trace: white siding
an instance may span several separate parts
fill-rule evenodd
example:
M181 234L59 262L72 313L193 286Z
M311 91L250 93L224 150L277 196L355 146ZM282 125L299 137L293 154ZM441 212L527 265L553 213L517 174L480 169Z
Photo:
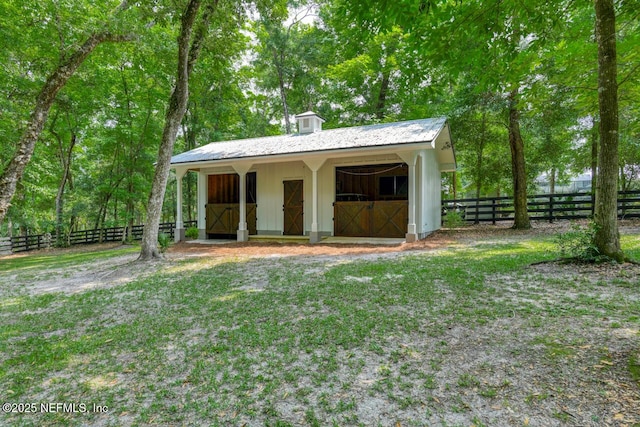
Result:
M303 180L304 196L304 221L305 235L311 231L312 215L312 171L302 160L276 163L254 165L250 171L256 172L257 210L257 229L259 234L282 234L284 227L283 212L284 196L283 181L292 180ZM441 176L435 150L420 150L416 168L418 174L416 190L417 196L416 223L418 233L423 234L440 228L440 196ZM318 171L318 230L321 235L333 235L333 203L335 199L335 169L339 166L367 165L382 164L402 161L396 154L369 154L365 156L344 157L337 159L328 159ZM204 206L207 202L207 178L208 174L227 173L234 173L230 166L204 169L198 174L198 227L204 231L205 225L205 211Z
M331 161L327 161L318 171L318 197L319 201L318 214L318 220L319 232L324 235L333 235L333 203L335 200L335 168Z
M198 172L197 179L197 198L198 202L197 209L197 220L199 232L199 238L203 239L206 238L206 213L205 204L207 203L208 183L207 174L202 172Z
M425 150L422 163L424 167L423 173L424 197L422 201L422 207L423 217L421 222L422 226L422 233L426 233L437 230L441 227L441 174L436 156L435 150Z
M256 165L252 170L256 172L257 212L257 227L258 233L277 233L281 234L284 228L283 217L284 192L283 181L304 179L305 217L305 227L306 229L307 217L306 211L308 186L307 181L311 179L306 177L308 171L303 162L290 162L284 163Z

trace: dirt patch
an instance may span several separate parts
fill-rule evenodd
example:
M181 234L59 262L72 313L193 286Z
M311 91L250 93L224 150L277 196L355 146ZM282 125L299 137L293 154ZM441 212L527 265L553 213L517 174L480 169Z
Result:
M133 351L113 352L105 340L104 351L128 368L119 373L93 365L81 357L60 371L56 370L28 395L27 401L55 401L56 390L64 390L65 396L77 396L87 391L79 386L105 390L115 384L122 389L118 402L130 412L113 412L90 421L94 425L133 425L146 422L141 413L155 407L168 418L148 422L165 425L212 423L254 426L270 425L275 413L290 425L319 425L329 424L398 426L417 425L630 426L640 422L640 395L637 382L628 375L628 365L639 358L637 320L617 316L612 306L638 303L637 286L640 266L612 264L573 266L552 262L486 276L477 285L490 302L483 312L483 298L468 300L443 281L432 284L442 310L422 304L386 305L385 316L397 316L398 322L414 318L410 327L374 336L355 348L314 345L308 351L298 344L290 346L297 354L281 351L278 342L271 347L243 351L241 357L217 360L225 351L223 338L248 323L210 329L207 322L197 322L202 311L186 311L179 321L187 326L180 334L146 348L157 350L155 363L144 362L149 355ZM391 246L330 244L235 243L209 246L184 243L172 246L163 262L137 263L135 252L89 264L37 273L25 278L21 273L0 277L30 295L58 292L67 294L120 286L162 270L169 272L192 268L207 268L227 260L242 260L231 294L212 293L218 300L243 292L283 292L278 304L286 297L277 280L269 273L294 270L294 286L309 287L334 264L357 259L391 258L526 239L533 235L551 236L569 228L569 223L539 224L531 231L514 231L505 226L478 226L455 230L441 230L419 242ZM92 335L104 327L124 324L135 318L134 314L142 309L168 316L183 307L170 307L167 295L174 291L170 284L153 289L140 306L129 301L137 295L122 288L104 312L95 314ZM376 278L354 273L343 276L341 283L355 284L384 299L390 283L403 281L402 271ZM331 309L317 299L295 301L296 321L302 323L314 317L331 320ZM178 412L194 398L203 406L175 419L165 407ZM640 234L639 222L622 224L621 233ZM197 370L209 366L214 374L203 380ZM254 320L266 324L280 318L267 316ZM459 321L458 310L476 310ZM225 402L224 407L204 406L218 400ZM137 368L163 367L159 370L137 372ZM235 376L247 375L248 388ZM277 325L260 330L275 333ZM305 330L309 338L316 339L313 330ZM44 334L63 334L65 329ZM234 310L232 301L224 310ZM212 268L206 274L219 274Z
M488 225L481 224L457 229L442 229L417 242L391 245L355 244L306 244L263 242L233 243L213 245L206 245L184 242L172 246L163 260L142 263L136 261L138 254L131 254L110 258L84 265L38 272L28 276L0 273L0 277L13 285L9 288L0 288L0 296L10 293L26 293L32 295L54 292L70 294L93 289L108 288L125 284L157 271L163 265L171 265L191 257L204 257L213 259L230 258L298 257L302 259L320 261L327 263L343 260L385 258L445 249L452 247L472 246L477 243L508 242L521 240L534 235L555 235L569 229L571 225L567 220L554 223L537 222L531 230L512 230L508 224ZM62 249L52 249L8 256L0 259L9 259L44 254L53 256L71 253L98 251L119 248L121 244L100 244ZM640 221L627 220L620 223L620 233L640 233ZM552 269L552 265L538 267Z
M9 293L25 293L32 295L57 292L71 294L95 289L108 288L125 284L155 271L163 261L159 261L148 263L136 263L137 254L128 254L102 259L89 263L45 270L35 269L27 273L15 274L0 274L0 278L4 278L12 286L0 288L0 297ZM58 255L76 251L62 250L47 251L47 255ZM96 250L114 249L119 246L105 245ZM25 255L13 255L12 257L21 257Z

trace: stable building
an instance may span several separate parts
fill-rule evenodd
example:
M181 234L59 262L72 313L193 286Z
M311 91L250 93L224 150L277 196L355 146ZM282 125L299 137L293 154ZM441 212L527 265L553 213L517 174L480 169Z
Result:
M187 172L197 172L198 226L200 239L230 237L246 242L252 235L275 236L307 236L310 243L316 243L326 236L405 238L408 243L422 238L441 226L441 173L456 170L456 161L447 120L443 117L326 130L322 130L323 119L311 111L296 116L298 134L255 138L211 143L172 157L171 166L177 177L177 203L176 240L184 240L184 228L182 216L182 179Z

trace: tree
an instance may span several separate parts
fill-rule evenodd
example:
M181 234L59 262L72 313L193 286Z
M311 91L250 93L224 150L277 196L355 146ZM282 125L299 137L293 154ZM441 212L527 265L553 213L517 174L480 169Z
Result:
M618 165L618 113L617 74L615 10L613 0L595 0L596 24L596 40L598 47L598 99L600 119L599 124L600 144L598 156L598 174L594 220L596 225L596 232L594 236L594 243L601 254L621 262L625 259L620 246L617 218Z
M364 18L354 15L351 7L338 0L323 5L320 13L324 34L322 45L324 58L332 58L322 79L325 104L330 108L322 113L328 120L327 126L359 125L376 122L413 119L441 113L448 108L446 97L441 95L447 90L439 86L441 68L437 62L424 59L426 51L418 47L407 28L410 21L395 21L379 25L369 25Z
M132 40L133 36L114 33L108 30L96 30L83 43L67 52L61 52L62 62L48 77L38 94L27 125L17 145L17 149L12 159L5 168L0 178L0 222L3 221L15 193L17 184L23 176L25 168L32 156L37 142L47 120L49 112L59 92L73 75L79 67L98 45L105 42L119 42ZM115 15L129 7L126 0L117 8Z
M336 27L332 29L340 36L348 39L348 43L337 43L337 63L328 68L327 76L331 86L331 100L339 105L336 109L340 114L341 122L349 124L361 124L373 121L382 121L389 116L397 118L397 114L392 114L395 108L401 115L401 111L397 106L401 104L400 81L406 79L402 65L413 66L403 54L403 44L405 36L399 27L394 27L388 31L372 34L352 34L350 29ZM334 16L329 22L337 26L340 21Z
M148 260L161 257L158 246L159 225L169 172L171 156L179 128L187 108L189 93L189 77L198 58L209 26L209 22L217 5L217 0L212 1L206 4L202 15L198 23L198 14L202 0L190 0L181 16L181 23L180 34L178 38L178 60L176 81L170 97L165 117L165 124L159 149L157 162L147 207L146 223L144 229L139 260Z
M527 209L527 180L523 138L520 129L521 113L523 109L521 99L535 73L535 67L540 61L542 47L549 34L553 32L563 17L559 15L557 5L529 0L511 0L452 2L448 1L389 3L380 8L373 7L371 2L359 2L344 0L342 10L344 14L361 23L361 27L376 29L387 29L395 25L401 25L410 35L407 41L426 63L423 69L427 69L429 64L441 64L453 84L461 74L471 74L476 82L478 92L491 92L502 94L508 123L513 182L515 213L514 228L529 228L530 224Z
M66 122L66 129L69 135L68 138L70 142L66 145L60 132L56 131L56 123L59 117L60 111L57 111L51 124L49 131L55 138L57 145L57 156L60 161L62 172L55 201L56 219L55 229L56 233L56 245L61 246L65 245L63 218L64 194L68 182L70 187L72 184L71 170L73 159L73 151L77 141L77 130L70 117L70 112L65 110Z
M511 158L513 182L514 202L514 223L513 228L518 229L526 229L531 228L530 220L527 208L527 183L526 166L524 150L524 142L520 130L520 110L518 105L519 97L519 88L512 89L508 96L508 116L509 144L511 151Z
M311 94L317 89L320 84L319 78L315 82L313 77L317 68L313 62L317 62L322 45L317 29L313 26L303 22L312 12L313 6L303 8L287 23L287 10L282 3L275 7L261 11L260 18L253 26L258 43L255 48L256 54L252 64L257 86L278 98L278 107L273 110L281 110L279 115L284 122L285 133L290 134L292 130L290 119L292 112L299 113L307 110L316 109L317 105Z
M462 176L465 191L474 191L476 198L489 195L498 194L509 186L510 172L510 165L503 161L509 156L509 148L504 143L507 132L507 127L502 117L502 100L500 96L490 93L478 94L474 92L474 84L470 83L462 87L457 87L452 98L454 104L449 108L452 113L450 118L453 135L456 145L456 155L458 164L464 172Z

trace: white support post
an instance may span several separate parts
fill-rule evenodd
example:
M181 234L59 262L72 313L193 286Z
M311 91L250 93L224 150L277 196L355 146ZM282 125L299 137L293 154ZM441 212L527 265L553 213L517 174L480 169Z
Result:
M239 216L239 221L237 233L237 241L241 242L245 242L249 240L249 233L246 218L246 175L252 165L247 163L240 164L233 165L234 170L239 174L239 193L240 197Z
M198 172L197 187L197 211L198 233L198 239L207 239L206 228L206 208L208 193L208 181L208 175L203 172Z
M427 200L426 187L426 150L421 150L421 151L417 160L416 169L416 194L417 192L416 201L416 217L417 233L419 238L424 238L427 224L426 213L427 212L425 202Z
M317 236L318 230L318 174L317 170L312 170L312 217L311 232ZM314 241L310 243L315 243Z
M240 197L239 218L239 222L237 234L237 241L242 242L248 241L248 233L246 217L246 173L240 173L239 176Z
M405 161L408 166L408 219L408 223L406 237L406 243L414 242L418 239L416 223L416 163L418 152L411 152L409 153L402 153L398 155Z
M176 220L174 236L174 241L177 242L184 241L185 237L185 233L182 210L183 198L182 183L182 179L188 170L184 169L176 169L177 192L176 205Z
M316 243L320 241L319 222L318 210L319 211L318 171L322 166L326 159L324 158L313 158L305 160L305 164L309 167L312 173L312 201L311 205L312 213L312 220L311 229L309 237L309 243Z

